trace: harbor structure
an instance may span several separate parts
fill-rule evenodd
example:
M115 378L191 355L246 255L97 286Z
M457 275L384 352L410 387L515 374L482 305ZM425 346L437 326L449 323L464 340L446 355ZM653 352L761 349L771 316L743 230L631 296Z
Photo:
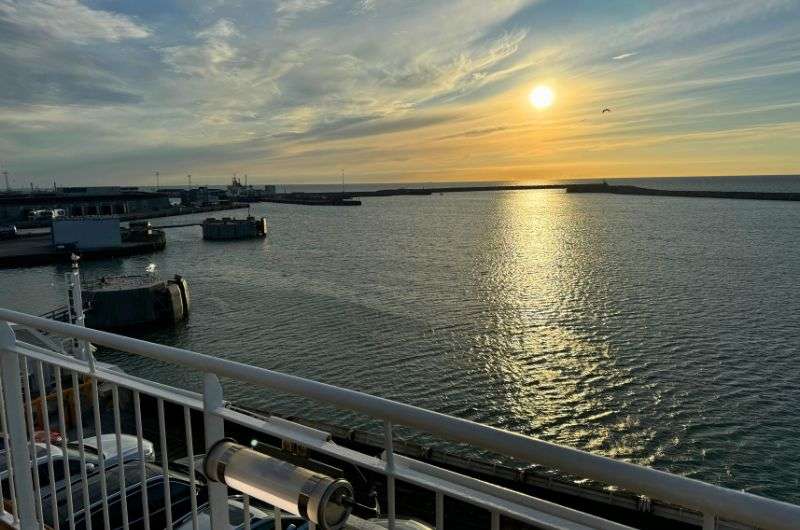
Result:
M181 204L189 206L193 205L200 206L215 206L227 200L225 191L220 189L210 188L207 186L198 186L200 187L187 189L180 191Z
M29 220L31 212L44 210L54 211L63 210L63 216L74 217L137 214L148 212L158 212L172 208L167 195L139 189L135 187L72 187L70 188L59 188L55 191L9 192L0 193L0 223L11 223Z
M206 219L202 224L203 239L210 240L231 240L261 238L266 237L267 227L266 217L257 218L249 216L245 219L240 219L224 217L220 219L212 218Z
M51 221L51 229L49 233L10 238L0 243L0 267L21 267L42 265L69 261L73 253L77 253L84 259L97 259L146 253L162 250L166 247L166 238L163 231L154 229L147 222L135 224L130 228L121 228L119 219L115 217L103 218L59 219Z
M187 280L178 275L168 280L161 280L148 274L136 275L104 277L87 284L83 296L86 301L86 325L92 328L110 330L148 326L171 325L188 318L190 310L190 292Z

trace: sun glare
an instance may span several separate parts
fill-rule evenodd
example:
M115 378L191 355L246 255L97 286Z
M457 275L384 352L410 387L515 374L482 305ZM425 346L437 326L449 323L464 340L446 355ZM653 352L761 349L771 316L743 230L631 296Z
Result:
M547 86L541 85L534 88L529 95L530 102L536 109L544 109L550 107L554 100L555 96L552 90Z

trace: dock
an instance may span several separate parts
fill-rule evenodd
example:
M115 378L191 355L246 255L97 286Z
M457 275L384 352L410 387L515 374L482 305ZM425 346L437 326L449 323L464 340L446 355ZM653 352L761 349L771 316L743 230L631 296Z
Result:
M73 251L68 249L59 250L53 246L51 236L47 234L8 240L0 243L0 268L8 268L46 265L56 263L70 263L70 257ZM166 244L164 233L154 229L152 237L141 241L123 241L120 246L111 248L84 250L79 252L82 260L102 259L148 253L163 250Z

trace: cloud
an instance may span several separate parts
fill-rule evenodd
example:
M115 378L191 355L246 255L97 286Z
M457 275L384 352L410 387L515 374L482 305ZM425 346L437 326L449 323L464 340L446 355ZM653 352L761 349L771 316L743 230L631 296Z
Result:
M487 127L469 130L439 137L438 140L443 140L463 138L471 138L480 137L508 130L509 126L494 126L492 127Z
M353 7L353 12L357 14L361 14L373 11L376 9L377 4L376 0L358 0L354 8Z
M584 5L581 16L568 16L562 3L517 0L426 2L362 0L240 0L201 5L179 1L145 9L135 0L96 1L56 0L16 2L0 0L0 150L14 154L19 172L84 175L95 180L141 178L143 160L160 166L163 176L235 171L269 174L278 180L327 178L332 162L378 178L445 176L448 171L475 178L488 172L576 167L568 158L589 150L596 168L618 168L624 151L630 169L648 163L647 151L695 142L723 147L775 134L775 145L785 145L794 127L751 129L773 121L800 121L796 87L800 80L800 17L789 1L701 0L695 2L667 1L635 10ZM549 112L532 112L526 98L531 84L549 82L559 96ZM741 162L741 149L732 149L729 159ZM605 105L614 108L613 117L598 114Z
M411 58L408 63L383 66L384 75L381 82L389 86L402 89L421 89L428 93L420 100L450 97L469 92L491 80L496 80L496 67L505 60L516 54L522 41L526 38L527 30L519 30L503 34L495 39L474 44L471 48L462 50L458 55L427 53Z
M331 0L278 0L275 7L275 12L278 16L277 21L277 25L279 29L284 29L290 25L300 14L318 10L331 4Z
M349 118L318 124L308 130L301 133L290 133L282 136L285 138L322 141L329 140L337 140L368 137L420 129L448 122L455 118L454 114L438 113L430 115L409 116L396 118L378 116Z
M9 105L45 104L86 105L131 105L142 100L140 93L126 82L125 61L121 61L115 52L121 47L129 46L133 48L149 34L149 30L126 16L88 8L74 1L58 0L19 3L0 0L0 69L3 79L0 85L0 102ZM140 81L146 79L147 75L137 75Z
M619 35L634 42L676 41L700 35L710 31L778 13L797 6L793 0L763 0L755 3L750 0L705 0L696 2L688 2L670 3L648 15L641 18Z
M179 73L191 76L207 77L218 75L222 64L234 58L238 52L229 40L236 34L236 26L229 20L221 19L212 25L196 33L195 38L200 42L196 44L173 46L163 48L164 61Z
M21 1L9 0L0 0L0 19L28 31L38 32L48 37L80 44L86 44L94 41L117 42L127 39L140 39L150 36L150 30L126 16L101 10L92 9L81 4L76 0L25 0Z
M312 11L326 6L330 4L330 0L282 0L278 1L275 9L276 13L298 13Z

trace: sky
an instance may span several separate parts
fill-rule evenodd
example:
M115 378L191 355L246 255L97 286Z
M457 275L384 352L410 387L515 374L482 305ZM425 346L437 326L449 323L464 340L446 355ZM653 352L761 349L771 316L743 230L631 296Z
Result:
M228 182L232 174L248 174L250 183L316 183L353 182L530 181L572 178L800 173L800 0L683 0L677 1L467 0L244 0L192 2L185 0L0 0L0 160L15 185L123 185L151 185L158 170L161 184L183 184L190 173L195 184ZM531 105L528 94L538 85L550 88L554 104L541 110Z

